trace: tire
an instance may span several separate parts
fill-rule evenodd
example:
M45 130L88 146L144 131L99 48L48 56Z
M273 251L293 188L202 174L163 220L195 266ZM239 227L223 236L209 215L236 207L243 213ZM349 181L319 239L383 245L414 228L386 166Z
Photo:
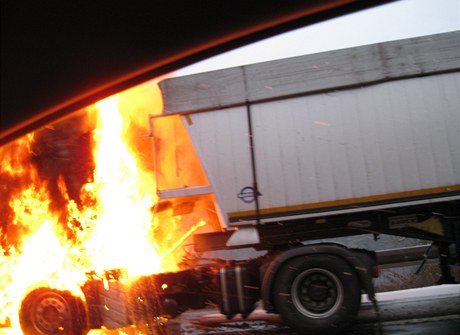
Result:
M74 296L68 291L63 291L47 288L38 288L28 294L22 303L19 313L19 317L22 330L25 335L84 335L88 332L86 311L82 300Z
M350 265L339 258L329 255L309 255L291 259L279 269L274 285L274 306L286 324L301 334L315 334L316 332L324 334L338 334L351 325L359 309L361 297L361 287L359 279Z

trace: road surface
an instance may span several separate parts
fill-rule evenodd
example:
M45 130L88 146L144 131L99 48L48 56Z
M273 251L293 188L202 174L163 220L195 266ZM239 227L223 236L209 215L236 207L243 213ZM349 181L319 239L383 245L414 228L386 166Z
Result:
M460 284L454 285L445 285L376 294L380 311L380 322L378 322L375 311L371 303L363 295L363 303L357 317L356 324L342 335L460 335ZM259 308L246 320L237 317L233 320L229 321L215 309L209 308L205 309L188 311L165 325L159 327L160 333L164 335L258 335L262 334L293 335L296 334L283 324L277 315L268 314ZM115 331L105 332L98 330L91 331L88 335L136 335L136 331L132 328L121 332ZM21 335L9 329L0 327L0 335Z
M363 295L363 303L357 317L357 323L343 335L375 335L379 334L392 335L460 335L460 285L456 285L446 285L423 288L381 293L376 294L380 312L380 321L379 323L374 308L367 298ZM236 335L269 334L294 335L294 332L282 324L280 318L276 315L267 314L259 308L246 320L237 317L230 322L216 310L206 310L190 311L185 313L168 325L166 333L170 335L182 334L191 335L217 334Z

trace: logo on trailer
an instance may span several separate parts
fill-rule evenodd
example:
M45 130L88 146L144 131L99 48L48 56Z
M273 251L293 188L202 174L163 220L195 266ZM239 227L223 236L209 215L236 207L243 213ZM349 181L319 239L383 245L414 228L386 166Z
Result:
M249 204L250 203L254 202L256 198L256 196L260 196L263 195L259 192L256 192L254 188L249 186L245 187L244 187L237 196L240 199L245 203Z

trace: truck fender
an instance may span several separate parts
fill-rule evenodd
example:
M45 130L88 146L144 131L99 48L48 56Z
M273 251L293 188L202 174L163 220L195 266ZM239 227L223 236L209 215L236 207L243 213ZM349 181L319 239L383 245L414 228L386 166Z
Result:
M262 300L264 305L264 309L268 312L276 312L273 302L273 296L272 291L275 279L279 270L284 263L294 258L307 255L328 254L333 255L347 262L355 269L362 287L368 295L370 301L375 301L375 293L372 281L372 276L368 268L369 265L365 263L361 257L343 245L335 243L318 243L320 244L306 245L288 250L276 256L276 257L269 265L263 277L261 292Z

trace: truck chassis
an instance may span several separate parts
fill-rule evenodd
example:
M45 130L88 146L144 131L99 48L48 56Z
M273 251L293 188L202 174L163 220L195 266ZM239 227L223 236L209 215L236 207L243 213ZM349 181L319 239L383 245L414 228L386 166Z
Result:
M229 319L240 313L244 319L255 309L257 301L262 300L266 312L280 314L285 323L300 333L322 331L331 334L339 333L351 325L360 305L361 293L365 292L378 308L372 282L378 262L375 252L359 249L352 249L336 243L324 243L313 241L309 244L299 243L311 235L316 238L345 236L370 233L377 235L382 233L431 240L439 249L439 262L442 274L439 283L455 283L449 267L459 265L459 233L460 201L456 200L424 206L405 207L382 212L364 211L359 219L354 215L317 217L307 224L284 222L281 236L279 227L267 225L257 227L261 237L260 243L244 245L267 251L264 256L242 261L231 261L195 257L185 260L181 271L144 276L125 281L122 270L107 271L102 278L88 273L88 280L82 288L84 300L66 291L61 291L50 288L39 288L29 293L23 301L20 313L21 325L25 334L36 335L50 334L78 335L85 334L91 329L115 329L133 325L147 334L158 331L158 323L177 316L188 309L202 308L209 304L217 305L222 313ZM224 243L234 231L195 235L195 249L200 252L227 248ZM431 224L433 232L440 228L445 233L441 236L428 231ZM455 255L450 255L449 246L454 246ZM390 227L398 221L398 229ZM413 228L421 224L424 230Z

